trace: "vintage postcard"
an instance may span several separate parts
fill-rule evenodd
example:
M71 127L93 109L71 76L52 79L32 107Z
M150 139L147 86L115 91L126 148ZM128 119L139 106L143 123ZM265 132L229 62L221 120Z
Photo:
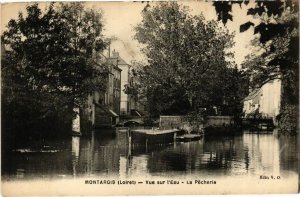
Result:
M299 188L299 141L299 5L297 0L247 1L180 1L56 2L1 3L1 195L6 196L16 196L155 195L245 194L296 194Z

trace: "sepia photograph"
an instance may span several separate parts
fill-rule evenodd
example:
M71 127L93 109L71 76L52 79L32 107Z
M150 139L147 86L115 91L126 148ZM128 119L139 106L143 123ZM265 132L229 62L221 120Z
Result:
M11 2L1 3L1 196L67 196L160 195L241 194L295 194L299 192L299 26L299 4L298 0L222 1L201 0L197 1L113 1Z

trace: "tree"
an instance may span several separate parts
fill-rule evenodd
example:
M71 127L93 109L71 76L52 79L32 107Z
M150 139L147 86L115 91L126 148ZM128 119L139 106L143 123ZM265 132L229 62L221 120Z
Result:
M185 114L191 111L198 111L202 108L210 108L221 105L226 94L223 79L224 73L229 72L229 67L233 68L235 63L229 60L233 55L229 50L233 44L233 35L223 28L220 27L216 21L206 21L202 15L196 16L189 15L187 8L179 5L175 2L163 2L151 7L148 4L142 13L143 18L142 22L135 27L136 33L135 38L145 46L142 51L148 57L148 62L139 72L143 89L148 101L150 110L154 115L165 114Z
M299 40L299 29L298 24L299 20L298 15L298 5L296 1L289 0L283 1L278 0L276 1L266 1L256 2L255 7L248 9L247 15L248 14L260 19L260 23L254 27L254 34L259 34L260 38L253 40L253 45L258 48L258 52L248 55L243 65L245 71L252 79L250 86L255 87L260 87L266 83L274 79L281 79L282 83L281 110L279 118L279 126L282 131L296 132L297 128L298 107L299 97L298 93L299 87L298 80L299 82L299 50L298 46ZM232 17L228 17L228 9L222 10L221 4L225 4L231 8L233 2L229 4L228 2L214 2L214 5L219 15L223 15L225 17L224 24L226 24L227 20L232 20ZM240 29L241 32L247 31L249 27L255 25L250 21L244 24L241 24Z
M42 12L37 3L27 6L27 13L25 18L21 12L17 20L10 20L8 24L7 29L2 36L2 40L8 49L6 52L6 61L2 63L2 84L3 112L10 122L6 125L18 125L22 128L22 120L25 119L24 125L31 122L41 125L37 129L44 123L49 126L54 126L48 121L54 118L63 117L68 120L68 116L72 116L72 111L75 100L80 104L85 99L87 94L96 89L105 89L105 81L106 67L104 64L98 65L93 56L94 51L101 52L107 46L101 34L103 26L102 20L102 14L93 10L86 10L81 3L62 3L58 5L52 3L48 6L46 11ZM59 113L70 114L66 117Z

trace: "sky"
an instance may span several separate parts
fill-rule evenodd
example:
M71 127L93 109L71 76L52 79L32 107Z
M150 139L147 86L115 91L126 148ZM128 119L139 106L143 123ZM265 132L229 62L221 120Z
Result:
M104 36L109 37L116 37L117 39L111 43L111 50L115 50L119 52L121 57L128 63L134 60L143 61L145 58L140 50L142 46L133 38L135 33L133 27L137 25L142 19L141 12L146 4L141 2L85 2L85 7L103 11L104 23ZM235 61L239 67L247 54L251 51L250 42L254 37L254 30L252 26L248 31L241 33L239 31L240 25L251 20L252 22L252 16L247 16L247 9L255 5L250 3L246 6L233 5L232 13L233 17L233 22L229 21L226 25L230 32L235 32L235 45L232 50L235 54ZM189 7L191 11L191 14L196 15L202 13L207 20L216 20L217 16L211 2L199 1L181 1L178 3ZM20 11L24 13L29 3L8 3L6 4L2 4L1 13L1 33L4 31L7 24L10 19L16 19ZM41 4L41 8L45 7L45 4ZM151 6L156 3L150 3ZM220 21L220 25L224 25Z

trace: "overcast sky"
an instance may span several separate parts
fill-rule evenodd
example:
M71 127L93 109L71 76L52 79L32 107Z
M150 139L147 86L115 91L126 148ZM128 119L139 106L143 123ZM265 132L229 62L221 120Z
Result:
M119 52L123 59L129 63L133 60L143 60L143 56L140 51L140 46L137 41L133 39L134 33L133 27L139 23L142 19L141 12L146 4L139 2L134 3L132 2L87 2L85 7L96 9L102 9L104 12L105 29L103 33L107 38L113 36L118 38L118 40L114 41L111 46L112 51L114 49ZM251 16L246 16L247 9L254 4L249 4L248 6L242 5L242 8L238 5L234 5L232 10L233 18L233 22L229 21L226 26L231 32L235 32L235 45L233 49L235 53L235 60L238 65L244 60L244 56L248 54L250 50L249 46L250 40L254 38L253 33L253 28L250 28L247 32L239 33L239 25L251 20ZM25 8L30 3L10 3L2 5L1 20L1 33L2 33L9 20L18 16L18 12L25 12ZM217 19L216 13L211 2L197 1L178 2L191 8L191 14L198 14L202 12L207 20ZM151 3L152 6L155 3Z

